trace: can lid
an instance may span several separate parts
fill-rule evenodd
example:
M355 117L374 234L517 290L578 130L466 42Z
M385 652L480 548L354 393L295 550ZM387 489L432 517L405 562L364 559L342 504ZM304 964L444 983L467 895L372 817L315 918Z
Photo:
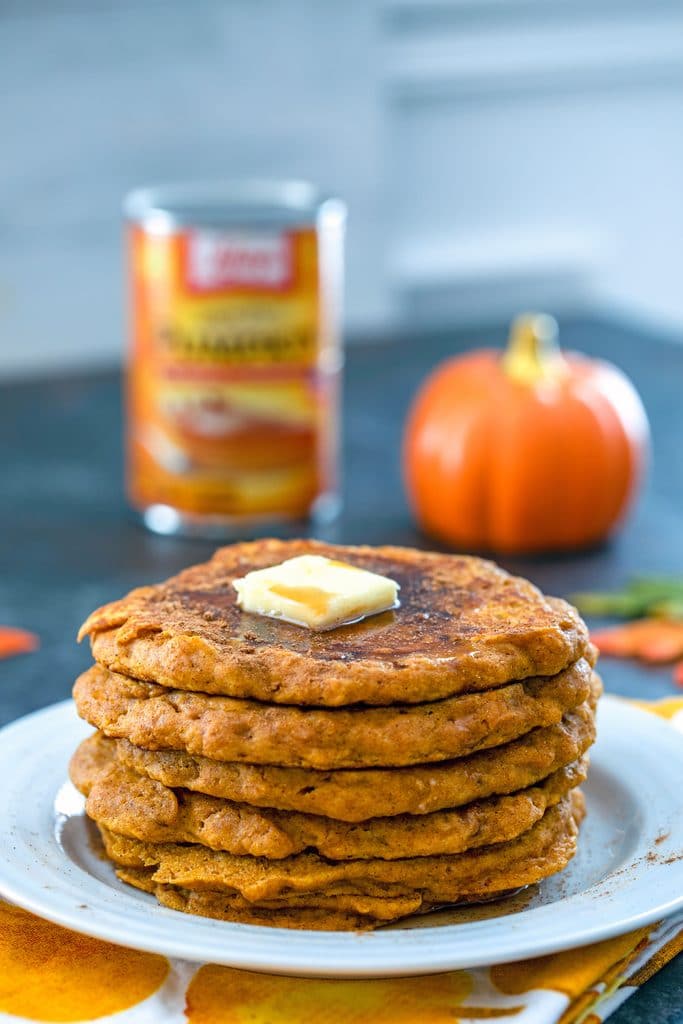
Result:
M346 205L341 199L323 193L310 183L303 181L246 180L202 181L161 185L136 189L128 193L123 202L123 213L128 220L145 225L149 231L163 234L182 227L286 227L319 225L343 227L346 216Z

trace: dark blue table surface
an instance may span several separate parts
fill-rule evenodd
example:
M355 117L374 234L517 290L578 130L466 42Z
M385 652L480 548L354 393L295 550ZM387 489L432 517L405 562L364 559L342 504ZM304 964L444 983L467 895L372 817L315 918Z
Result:
M0 662L0 724L67 696L75 676L89 663L88 649L75 645L75 631L91 609L136 585L164 578L187 564L204 559L213 548L208 542L151 536L140 527L125 505L122 480L120 375L110 372L6 383L0 387L0 623L22 626L39 634L42 648L35 654ZM654 458L639 506L618 538L601 548L571 556L502 560L506 567L526 575L550 593L566 595L578 590L616 586L633 573L683 573L683 345L618 323L597 319L571 320L561 325L564 345L617 362L636 382L651 420ZM504 331L494 329L452 334L437 334L349 347L347 363L344 426L345 511L328 537L346 543L395 543L430 547L411 522L401 485L399 456L401 428L409 400L421 379L439 359L473 345L502 345ZM683 957L679 957L626 1003L612 1019L615 1024L683 1022ZM624 695L655 698L675 693L668 670L647 670L628 663L603 660L601 668L607 689Z

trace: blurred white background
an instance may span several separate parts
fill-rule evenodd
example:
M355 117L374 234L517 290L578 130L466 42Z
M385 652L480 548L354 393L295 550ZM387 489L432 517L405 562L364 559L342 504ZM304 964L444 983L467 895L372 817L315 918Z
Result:
M0 17L0 375L114 363L121 357L124 333L120 206L123 192L136 185L200 177L306 177L346 197L350 210L347 258L347 319L349 335L387 334L411 325L488 323L532 304L557 312L610 308L683 331L683 4L668 0L270 0L3 0Z

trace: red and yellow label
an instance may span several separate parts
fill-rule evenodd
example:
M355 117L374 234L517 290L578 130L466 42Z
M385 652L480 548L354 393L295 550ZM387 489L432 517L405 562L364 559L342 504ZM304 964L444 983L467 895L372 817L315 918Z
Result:
M128 488L133 505L141 509L153 504L165 504L190 515L233 516L304 516L317 496L333 486L330 452L334 410L334 375L323 370L317 238L314 229L267 232L195 229L160 235L135 226L130 231L132 287L132 347L129 378L129 433Z

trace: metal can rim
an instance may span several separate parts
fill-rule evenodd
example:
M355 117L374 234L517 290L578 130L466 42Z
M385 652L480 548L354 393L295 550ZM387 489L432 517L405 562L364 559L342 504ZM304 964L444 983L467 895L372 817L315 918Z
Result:
M123 213L126 220L143 226L152 232L162 234L189 227L223 228L228 227L260 228L291 227L343 228L346 218L346 204L334 195L325 193L309 182L302 180L248 179L202 180L138 187L124 196Z

